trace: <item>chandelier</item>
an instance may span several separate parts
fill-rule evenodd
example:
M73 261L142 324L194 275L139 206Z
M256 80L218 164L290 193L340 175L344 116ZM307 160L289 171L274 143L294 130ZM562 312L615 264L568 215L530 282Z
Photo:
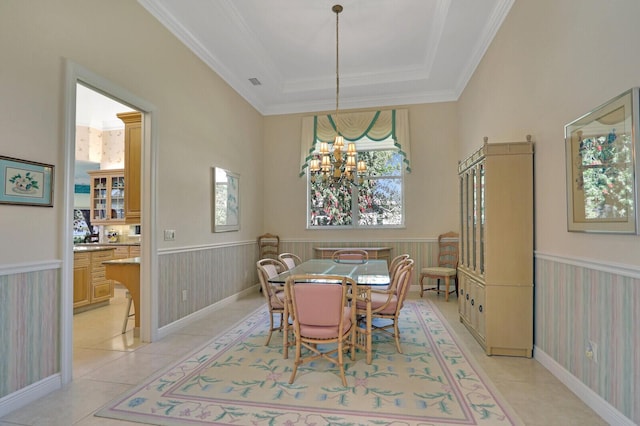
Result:
M315 158L310 161L311 182L315 182L318 175L325 181L333 180L334 182L347 181L356 184L361 184L364 180L362 175L366 170L366 165L364 161L358 161L356 164L356 146L354 142L349 142L345 151L345 143L344 138L339 129L339 21L339 15L343 10L343 6L337 4L332 7L332 11L336 14L336 106L335 119L336 135L330 149L329 142L321 142L319 148L319 158ZM359 180L355 180L358 174L360 174Z

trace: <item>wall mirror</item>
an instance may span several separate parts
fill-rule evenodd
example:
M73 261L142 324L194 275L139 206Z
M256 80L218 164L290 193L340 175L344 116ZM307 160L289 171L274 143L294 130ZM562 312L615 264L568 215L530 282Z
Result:
M639 174L637 158L640 147L638 140L638 130L639 96L638 87L629 90L565 126L565 142L567 166L567 199L568 231L584 232L621 233L633 234L638 233L638 220L637 201L639 197L637 180Z
M221 232L238 231L240 227L239 183L239 175L222 168L212 167L212 232Z

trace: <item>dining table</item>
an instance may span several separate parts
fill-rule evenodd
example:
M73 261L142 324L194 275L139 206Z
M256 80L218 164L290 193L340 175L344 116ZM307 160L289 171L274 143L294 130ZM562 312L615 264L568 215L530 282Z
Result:
M388 267L386 260L379 260L355 261L349 260L337 262L330 259L310 259L289 270L283 272L269 279L271 283L284 285L289 276L302 274L307 275L311 274L316 275L335 275L346 276L354 280L359 285L378 287L387 287L390 283L390 279Z
M356 342L353 342L356 347L365 351L367 364L372 364L372 325L371 302L371 289L376 288L385 290L390 284L390 279L387 260L345 261L336 261L328 259L310 259L289 270L280 273L268 279L270 283L284 286L288 278L295 275L344 276L351 278L357 283L358 291L354 296L364 307L364 327L358 326L356 330ZM286 359L288 355L288 348L290 344L288 338L288 321L284 321L283 340L283 353ZM285 301L285 314L284 318L288 318L288 303Z

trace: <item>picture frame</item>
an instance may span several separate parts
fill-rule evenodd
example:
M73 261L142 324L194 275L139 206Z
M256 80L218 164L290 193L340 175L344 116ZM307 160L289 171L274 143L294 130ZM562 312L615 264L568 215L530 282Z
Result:
M53 207L53 196L54 166L47 164L4 156L0 156L0 174L2 181L2 186L0 190L0 204L26 205L30 206Z
M614 233L619 234L639 234L637 200L640 198L638 182L640 174L637 157L640 152L638 125L639 101L639 88L635 87L621 94L565 126L565 144L567 179L567 227L570 232Z
M238 231L240 228L240 218L239 187L240 175L231 171L218 167L212 167L211 171L212 183L212 233Z

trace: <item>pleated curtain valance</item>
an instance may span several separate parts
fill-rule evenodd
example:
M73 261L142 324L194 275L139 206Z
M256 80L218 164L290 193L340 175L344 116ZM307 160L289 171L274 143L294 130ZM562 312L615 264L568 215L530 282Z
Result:
M317 153L316 145L321 142L332 143L337 133L336 126L346 141L357 141L363 139L368 139L374 142L393 140L393 145L401 152L406 172L411 172L410 163L410 138L409 133L408 110L404 109L398 110L392 110L347 113L340 113L338 117L330 114L303 117L301 133L301 153L300 176L304 175L307 167Z

